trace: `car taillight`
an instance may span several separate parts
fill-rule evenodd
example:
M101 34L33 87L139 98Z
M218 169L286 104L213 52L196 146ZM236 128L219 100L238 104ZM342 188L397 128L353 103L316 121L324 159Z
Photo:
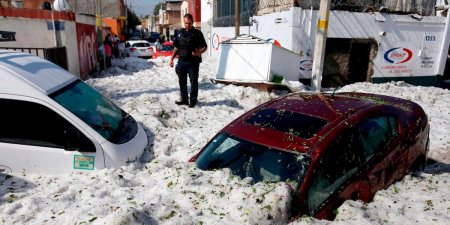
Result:
M148 52L153 51L153 48L151 47L147 49L150 51Z
M137 48L130 48L130 51L133 52L137 50Z

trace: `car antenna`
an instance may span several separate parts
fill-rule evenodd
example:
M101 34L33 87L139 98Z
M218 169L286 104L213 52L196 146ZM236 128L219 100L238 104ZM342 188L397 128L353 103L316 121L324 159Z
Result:
M336 91L337 90L341 87L340 86L336 87L333 91L333 92L331 96L333 98Z

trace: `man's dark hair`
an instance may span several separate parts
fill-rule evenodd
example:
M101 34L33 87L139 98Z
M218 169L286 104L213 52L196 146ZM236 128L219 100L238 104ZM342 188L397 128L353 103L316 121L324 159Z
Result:
M190 14L188 13L184 15L184 18L188 18L189 20L193 22L193 16Z

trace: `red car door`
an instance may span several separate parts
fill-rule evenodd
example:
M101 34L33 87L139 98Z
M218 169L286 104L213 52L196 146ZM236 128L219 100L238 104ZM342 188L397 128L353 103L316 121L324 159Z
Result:
M394 163L407 157L407 153L403 155L402 151L396 151L396 139L398 132L397 120L394 116L386 115L377 109L372 109L356 114L343 122L325 137L323 142L318 145L315 155L318 158L313 166L311 184L308 190L308 205L310 212L318 218L331 219L335 216L334 210L338 208L345 200L352 199L360 199L366 202L370 201L374 193L379 190L378 186L372 187L379 184L372 182L370 175L376 168L382 169L386 166L385 162L392 161ZM397 172L401 176L401 171L393 169L393 177L398 178Z

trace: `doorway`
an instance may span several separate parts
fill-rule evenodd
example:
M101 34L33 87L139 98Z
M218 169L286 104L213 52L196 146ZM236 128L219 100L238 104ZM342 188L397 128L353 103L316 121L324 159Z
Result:
M332 38L327 39L325 54L325 60L323 74L322 86L326 88L332 88L339 87L358 82L371 81L371 77L373 73L373 69L372 62L376 55L377 49L376 41L369 39L354 39Z

